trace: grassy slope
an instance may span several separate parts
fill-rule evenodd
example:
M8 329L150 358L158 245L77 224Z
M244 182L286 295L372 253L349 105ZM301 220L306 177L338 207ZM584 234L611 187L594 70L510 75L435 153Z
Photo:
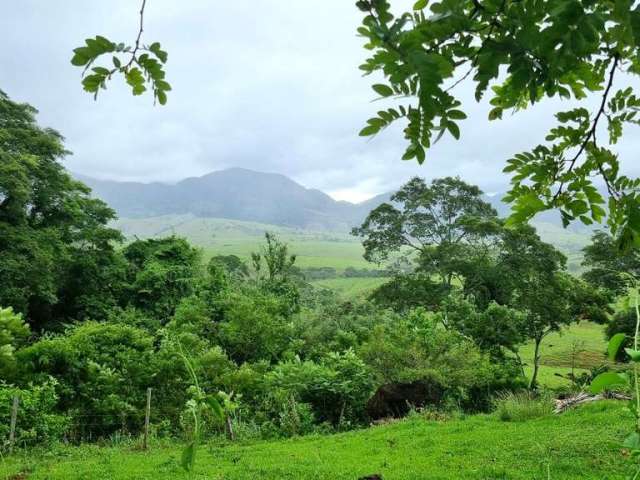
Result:
M201 446L195 475L191 478L178 467L180 450L178 445L153 446L149 453L127 448L113 448L90 446L60 449L43 456L32 455L10 458L0 469L0 479L22 471L30 471L29 480L120 479L145 479L162 480L188 478L238 480L243 479L301 479L353 480L363 475L378 473L386 480L502 479L521 480L544 479L619 479L630 467L621 454L619 444L631 422L620 403L600 402L557 416L550 416L521 423L508 423L497 420L495 416L476 416L442 422L415 419L343 434L219 447Z
M572 371L572 362L575 366L575 373L579 374L586 369L597 366L605 362L606 343L603 326L588 322L581 322L570 327L561 332L551 334L544 339L541 348L542 355L539 376L540 384L553 388L569 384L568 380L558 377L556 373L566 374ZM520 353L524 363L532 362L534 347L533 342L521 347ZM531 374L532 368L528 366L524 369L527 375Z
M122 219L114 224L129 238L136 236L142 238L167 236L173 234L185 237L204 250L205 258L218 254L235 254L246 259L264 243L264 233L268 231L276 233L281 239L289 243L291 252L298 255L297 265L301 267L333 267L340 270L350 267L373 269L377 267L362 259L363 249L358 240L346 233L324 232L317 232L257 223L213 218L199 218L188 215L181 216L167 216L142 219Z
M215 218L199 218L192 215L169 215L142 219L121 219L114 223L129 238L136 236L141 238L167 236L173 234L185 237L205 250L205 256L216 254L235 254L246 258L262 244L265 231L275 232L284 240L290 243L292 252L299 254L298 265L302 267L333 267L340 270L350 266L360 268L377 268L362 258L363 250L359 240L346 233L332 232L317 232L257 223ZM542 222L534 223L542 239L555 245L569 257L569 266L571 271L579 270L580 250L589 242L589 235L564 229L554 224Z

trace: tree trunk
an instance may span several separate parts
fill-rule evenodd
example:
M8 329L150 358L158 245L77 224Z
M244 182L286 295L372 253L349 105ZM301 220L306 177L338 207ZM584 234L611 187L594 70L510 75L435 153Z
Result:
M543 337L542 335L535 338L534 358L533 367L533 371L531 381L529 387L530 390L534 390L537 386L537 377L539 368L540 356L540 347Z

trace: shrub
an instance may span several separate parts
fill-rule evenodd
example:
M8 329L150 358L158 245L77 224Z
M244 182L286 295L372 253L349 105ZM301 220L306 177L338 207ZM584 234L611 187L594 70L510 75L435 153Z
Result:
M84 438L90 435L94 438L107 436L119 429L137 433L143 423L146 388L153 384L153 338L144 330L121 324L87 322L79 326L70 328L65 335L46 337L17 352L18 363L23 367L25 376L37 382L50 377L56 378L55 389L59 397L57 404L59 411L67 411L77 424L77 436Z
M495 401L496 413L501 421L508 421L519 422L546 416L552 414L553 410L553 405L552 400L549 395L543 394L538 394L528 391L522 391L520 392L507 392L498 396Z
M287 399L292 396L297 400L311 405L316 416L322 421L328 421L334 425L364 419L364 410L366 402L373 392L374 387L373 376L370 370L356 354L351 350L344 353L331 353L319 362L297 360L279 364L267 377L268 386L275 391L282 392L281 397ZM281 411L285 407L280 405Z
M31 384L24 388L15 387L4 383L0 383L0 445L9 439L10 421L13 399L16 395L19 399L19 403L16 427L16 441L19 446L32 446L38 444L48 444L61 439L70 425L70 419L66 416L55 413L55 409L58 399L56 388L57 382L53 379L48 379L40 385Z

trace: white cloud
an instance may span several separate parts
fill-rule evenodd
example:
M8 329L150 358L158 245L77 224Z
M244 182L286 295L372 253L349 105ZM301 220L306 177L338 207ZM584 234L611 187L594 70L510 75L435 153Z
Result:
M366 119L381 105L372 103L371 79L362 77L357 67L367 55L354 31L362 19L352 0L270 1L235 0L231 2L148 0L143 38L149 42L159 40L169 52L168 79L173 86L167 107L153 107L150 95L134 98L120 80L115 80L96 102L81 90L79 69L69 64L71 50L85 38L99 33L113 39L132 41L137 31L137 2L132 0L43 2L36 0L23 0L5 5L0 20L0 37L9 48L0 49L0 87L15 99L29 102L41 110L40 123L61 130L74 154L65 162L72 171L103 178L172 181L227 167L236 166L286 174L309 187L323 189L339 198L360 199L395 188L415 174L430 178L457 174L491 192L503 189L508 179L500 172L508 156L542 142L555 111L568 105L551 101L500 122L487 123L488 105L474 103L471 84L457 88L468 114L460 142L446 137L429 152L424 166L399 160L405 146L400 126L369 140L356 136ZM631 134L619 150L632 158L638 143Z

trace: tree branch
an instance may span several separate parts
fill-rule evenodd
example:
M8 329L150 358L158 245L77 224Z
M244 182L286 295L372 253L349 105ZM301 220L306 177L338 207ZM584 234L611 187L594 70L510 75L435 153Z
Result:
M616 53L612 66L610 70L606 87L602 97L601 103L596 115L588 132L580 146L578 151L575 155L569 162L569 167L566 174L570 174L573 170L577 162L591 141L595 147L597 147L596 134L596 130L601 116L605 113L606 103L613 84L616 69L620 60L619 56ZM601 164L598 161L598 169L600 173L605 181L608 190L611 195L616 196L612 188L609 180ZM555 202L562 193L565 183L563 179L551 202Z

